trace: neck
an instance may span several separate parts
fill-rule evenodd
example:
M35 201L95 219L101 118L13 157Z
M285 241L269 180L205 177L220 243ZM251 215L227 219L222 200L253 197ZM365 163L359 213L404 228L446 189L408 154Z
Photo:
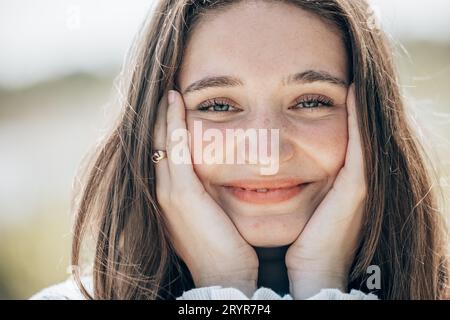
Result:
M258 256L259 261L258 282L258 287L267 287L281 295L289 293L289 283L286 265L285 264L285 255L289 245L279 247L256 247L254 248Z

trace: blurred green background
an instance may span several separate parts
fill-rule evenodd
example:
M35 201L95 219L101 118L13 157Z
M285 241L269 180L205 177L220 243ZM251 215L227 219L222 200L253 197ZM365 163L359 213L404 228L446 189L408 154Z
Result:
M78 166L88 150L95 145L115 111L113 102L116 95L114 80L118 74L124 54L152 1L137 1L126 5L124 1L99 1L93 4L88 1L62 1L48 0L35 4L31 1L3 1L0 7L0 41L2 48L0 57L0 299L24 299L43 288L67 278L70 253L72 217L69 209L72 186ZM427 7L419 1L374 1L375 12L393 37L403 90L408 103L408 108L426 145L437 162L440 173L440 182L446 193L446 197L450 196L450 39L447 16L450 12L448 1L427 1ZM428 9L434 2L440 9L427 15ZM410 27L422 23L425 27Z

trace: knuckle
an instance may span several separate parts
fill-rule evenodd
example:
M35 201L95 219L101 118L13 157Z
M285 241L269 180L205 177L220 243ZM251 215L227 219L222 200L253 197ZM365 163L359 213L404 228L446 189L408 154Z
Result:
M367 186L363 183L359 183L359 185L357 189L355 194L356 198L357 199L361 202L364 202L366 199L368 195L368 193Z
M184 201L185 197L184 193L177 192L177 191L172 189L169 193L169 200L172 206L173 206L177 208L182 208L186 206L186 202Z
M169 203L170 203L170 197L169 197L167 192L163 191L161 188L157 188L156 193L158 202L163 209L167 208Z

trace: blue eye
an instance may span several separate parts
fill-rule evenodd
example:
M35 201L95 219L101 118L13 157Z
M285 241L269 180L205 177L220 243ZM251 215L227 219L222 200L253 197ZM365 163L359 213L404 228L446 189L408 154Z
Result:
M305 95L307 96L303 96L296 100L296 105L292 108L295 109L309 109L309 111L314 111L314 109L328 108L333 106L333 100L330 99L326 97L319 95Z
M198 110L204 112L239 112L240 110L232 106L232 105L225 101L218 99L207 100L206 102L201 104L197 109Z
M324 96L320 95L305 95L298 98L295 102L295 106L289 109L305 109L309 111L313 111L324 108L328 108L333 106L333 100ZM197 107L197 110L201 112L228 113L226 112L237 112L242 111L235 107L230 103L223 99L212 99L204 102Z

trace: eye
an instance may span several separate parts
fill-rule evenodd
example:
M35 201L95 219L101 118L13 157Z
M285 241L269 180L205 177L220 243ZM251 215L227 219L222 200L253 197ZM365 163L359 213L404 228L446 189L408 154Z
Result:
M236 108L231 104L227 101L223 99L212 99L204 102L197 107L197 111L198 110L202 112L238 112L242 110Z
M318 109L327 108L329 108L333 106L333 100L327 97L320 95L304 95L297 99L295 103L297 104L295 106L290 108L291 109L308 109L308 111L314 111Z

